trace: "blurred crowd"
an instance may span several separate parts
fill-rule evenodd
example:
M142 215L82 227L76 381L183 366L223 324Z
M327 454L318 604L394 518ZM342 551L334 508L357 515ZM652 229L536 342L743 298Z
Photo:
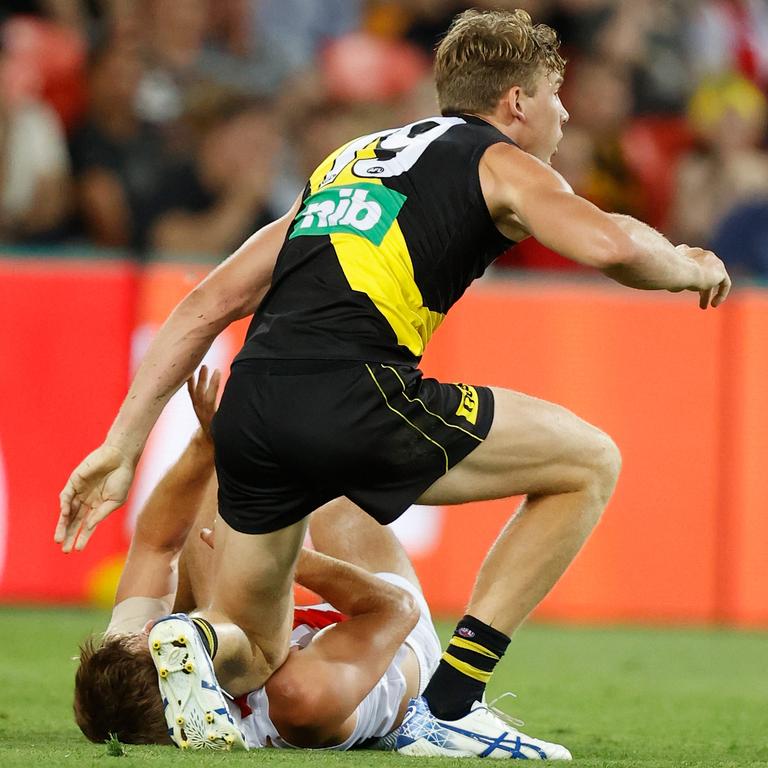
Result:
M0 243L22 245L72 244L121 249L141 260L159 255L224 257L253 230L290 207L310 171L334 148L355 136L436 114L430 67L434 45L457 12L468 7L523 8L558 30L569 62L562 98L572 117L554 164L579 192L602 207L646 219L676 242L713 246L736 272L768 277L768 0L411 0L2 0L0 7ZM506 268L566 269L568 263L528 241L501 259Z

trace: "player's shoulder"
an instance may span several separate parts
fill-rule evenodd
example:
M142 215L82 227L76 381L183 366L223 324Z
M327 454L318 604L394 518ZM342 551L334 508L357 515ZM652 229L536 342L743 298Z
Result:
M330 681L323 666L305 661L305 653L294 649L283 664L265 683L264 689L269 701L269 717L281 736L292 742L303 739L305 729L318 727L327 716L329 707L331 703L330 694L334 687L334 681Z
M539 186L543 185L561 189L565 191L572 191L571 187L561 174L549 165L521 148L517 144L510 142L504 143L500 142L489 145L484 152L481 161L481 174L506 184L521 184L527 186Z

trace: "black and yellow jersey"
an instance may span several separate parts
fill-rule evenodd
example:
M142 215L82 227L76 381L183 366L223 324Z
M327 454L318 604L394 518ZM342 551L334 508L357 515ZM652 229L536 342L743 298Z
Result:
M244 346L237 359L304 359L359 360L389 363L417 364L433 332L466 289L510 243L496 229L482 195L478 172L479 159L490 145L511 141L489 123L472 116L432 117L409 125L356 139L330 155L311 176L298 211L278 256L270 289L252 320Z

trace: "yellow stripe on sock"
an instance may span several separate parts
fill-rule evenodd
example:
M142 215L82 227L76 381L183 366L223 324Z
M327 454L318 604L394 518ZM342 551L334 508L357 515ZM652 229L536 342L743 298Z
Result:
M204 622L195 617L191 619L195 625L200 629L201 629L206 639L208 647L208 654L212 656L214 651L214 639L210 629Z
M453 636L448 644L454 646L472 651L484 656L498 661L500 657L480 644L457 636Z
M482 683L488 683L492 675L492 672L488 672L478 669L467 663L452 656L446 651L442 656L442 660L463 674Z

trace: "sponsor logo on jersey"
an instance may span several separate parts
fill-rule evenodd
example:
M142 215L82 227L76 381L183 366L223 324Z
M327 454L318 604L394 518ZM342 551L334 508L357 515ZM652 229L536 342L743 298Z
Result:
M375 245L380 245L396 218L406 200L405 196L380 184L370 183L359 183L345 186L326 187L308 197L297 215L289 239L309 235L324 235L336 233L349 233L363 236Z
M455 414L464 417L469 423L476 425L478 412L478 395L476 389L470 385L460 384L455 384L461 392L461 398L459 406Z

